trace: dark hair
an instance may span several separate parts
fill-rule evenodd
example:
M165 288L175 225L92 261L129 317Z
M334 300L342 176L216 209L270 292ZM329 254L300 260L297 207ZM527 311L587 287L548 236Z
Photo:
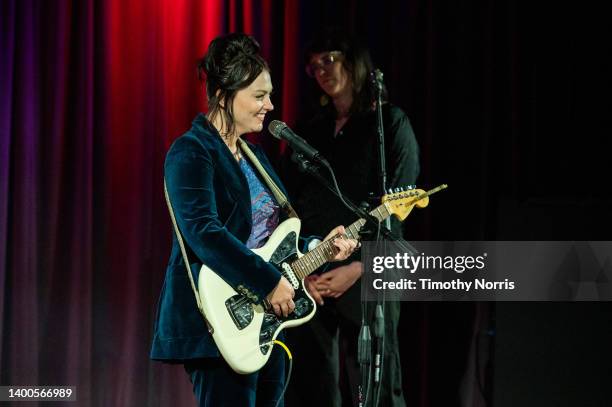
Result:
M221 114L222 121L228 134L232 133L235 128L232 106L235 96L238 91L247 87L265 70L269 71L269 67L259 53L260 47L257 41L251 36L241 33L234 33L217 37L210 43L207 52L198 65L198 77L200 81L205 81L208 104L208 116L211 121L217 114Z
M353 102L351 108L351 113L364 113L372 110L372 104L375 98L375 94L373 89L369 82L369 74L374 69L372 61L368 50L361 42L338 27L327 27L317 33L311 42L307 45L305 55L305 63L309 63L311 56L318 53L333 51L341 51L344 58L342 63L351 78L353 89ZM317 101L325 100L326 95L322 94L320 87L314 82L315 87L314 94ZM383 99L386 100L387 94L386 88L383 88ZM328 109L333 109L333 106L329 106Z

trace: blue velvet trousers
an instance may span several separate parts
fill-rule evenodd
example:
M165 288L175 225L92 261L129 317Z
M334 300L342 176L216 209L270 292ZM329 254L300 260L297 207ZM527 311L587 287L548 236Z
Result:
M285 354L278 346L274 346L270 359L262 369L252 374L242 375L234 372L222 358L211 358L199 359L187 362L184 366L190 378L198 407L220 407L229 406L234 407L238 406L251 407L274 407L281 396L282 390L285 383ZM282 400L279 406L283 406Z

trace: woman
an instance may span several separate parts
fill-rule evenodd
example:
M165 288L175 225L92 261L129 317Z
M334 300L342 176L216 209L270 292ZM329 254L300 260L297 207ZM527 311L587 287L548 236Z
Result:
M168 195L184 243L195 282L201 265L205 264L216 272L229 284L255 302L268 301L278 315L288 315L294 308L292 287L279 271L249 250L262 246L280 221L286 216L253 163L244 154L240 137L246 133L262 131L265 115L274 109L271 101L272 85L268 66L259 53L259 46L253 38L244 34L232 34L214 39L199 66L200 79L205 79L209 110L206 116L201 114L196 117L190 130L174 142L166 156L165 173ZM192 382L198 404L202 406L237 406L274 405L280 397L284 381L284 355L275 349L268 363L258 372L247 375L238 375L223 361L198 309L176 233L160 300L151 353L153 359L184 364ZM269 177L284 192L283 187L263 152L255 146L248 144ZM334 260L346 259L355 248L357 242L347 239L336 239L337 254ZM327 236L345 232L340 225Z
M374 107L374 93L369 84L369 73L374 70L367 50L340 30L331 28L323 31L311 42L306 52L306 72L312 79L315 111L311 119L298 128L298 133L330 161L343 192L354 202L368 201L370 195L379 196L377 123ZM299 385L291 387L293 397L291 405L309 406L314 405L340 406L343 400L338 383L348 383L349 394L344 394L356 403L359 372L356 357L357 338L361 322L360 291L361 264L356 257L307 280L309 289L314 299L322 304L312 322L287 333L293 349L295 364L293 383L299 383L312 376L311 372L317 369L316 382L309 382L321 391L312 392ZM415 184L419 169L418 146L408 118L401 109L385 102L383 108L388 188ZM289 187L296 209L301 214L303 231L307 234L329 224L350 224L355 220L353 215L330 193L318 183L296 173L288 163L284 171L286 179L299 180ZM386 321L385 360L380 406L405 406L402 393L397 336L397 325L399 317L399 303L386 302ZM341 338L345 339L344 370L339 367L339 357ZM393 219L391 228L396 235L401 236L401 224ZM340 379L340 370L348 373L344 380ZM292 190L293 185L299 185L299 189Z

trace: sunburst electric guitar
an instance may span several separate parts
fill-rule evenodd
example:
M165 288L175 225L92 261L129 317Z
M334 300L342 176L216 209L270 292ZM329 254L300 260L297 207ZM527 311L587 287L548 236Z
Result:
M279 317L272 311L252 302L245 296L238 293L213 270L204 265L199 273L198 289L204 313L214 340L223 357L235 372L242 374L252 373L262 368L269 358L273 342L282 329L300 325L310 320L315 314L316 304L304 287L304 278L335 256L335 247L329 239L304 255L297 249L300 226L300 219L290 217L278 226L263 247L252 251L276 267L292 285L295 291L294 301L296 309L286 317ZM422 208L429 204L428 196L446 187L442 185L430 191L417 189L399 192L384 196L382 204L369 213L380 221L394 215L403 222L415 205ZM362 218L346 228L346 236L353 239L359 239L359 231L365 223Z

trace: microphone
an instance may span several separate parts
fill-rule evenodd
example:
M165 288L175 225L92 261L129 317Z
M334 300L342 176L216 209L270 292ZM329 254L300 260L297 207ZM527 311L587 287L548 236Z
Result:
M370 81L376 91L382 92L383 86L383 78L384 76L380 69L374 69L374 70L370 72Z
M294 133L284 122L277 120L273 120L269 125L268 130L275 138L286 140L290 146L296 153L301 154L308 159L312 161L321 163L328 166L327 160L323 157L320 154L316 149L311 146L303 139Z

